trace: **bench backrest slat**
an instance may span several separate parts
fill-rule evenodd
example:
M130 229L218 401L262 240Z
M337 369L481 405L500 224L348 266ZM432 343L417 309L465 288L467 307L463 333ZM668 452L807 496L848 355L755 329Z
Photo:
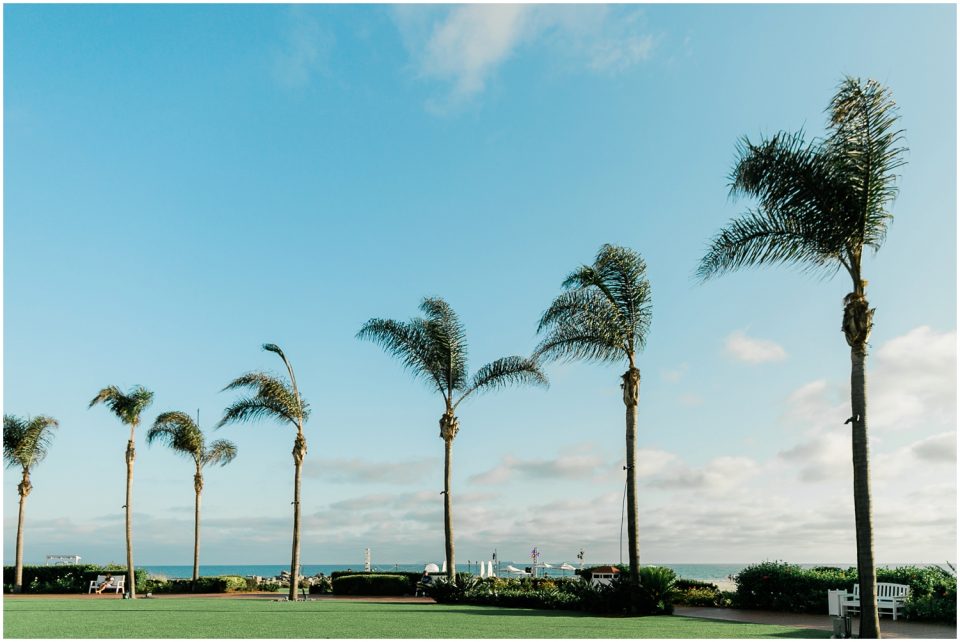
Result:
M877 583L877 598L908 597L911 588L907 585L890 583ZM859 584L853 584L853 593L856 598L859 598Z

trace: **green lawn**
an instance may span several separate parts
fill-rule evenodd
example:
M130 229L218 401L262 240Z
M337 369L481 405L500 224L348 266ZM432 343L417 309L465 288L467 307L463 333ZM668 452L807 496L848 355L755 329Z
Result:
M780 626L734 623L670 616L634 618L593 617L572 612L429 604L362 603L327 600L294 603L265 600L210 598L114 600L58 599L18 599L4 599L3 635L7 638L424 638L689 638L828 637L826 632Z

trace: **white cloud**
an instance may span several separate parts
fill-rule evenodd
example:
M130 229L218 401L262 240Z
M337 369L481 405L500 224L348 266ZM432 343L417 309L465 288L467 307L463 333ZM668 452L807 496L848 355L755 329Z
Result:
M940 434L918 441L911 446L912 453L916 458L933 463L942 462L951 462L956 463L957 457L957 443L956 432L949 432Z
M306 85L314 74L326 70L329 56L334 44L334 34L315 17L309 14L307 8L296 6L289 10L288 21L283 38L282 47L274 52L272 71L277 81L284 86L293 88Z
M722 456L713 459L701 468L694 468L682 463L667 468L661 474L654 476L646 483L650 486L667 490L696 491L708 494L724 494L758 473L761 467L751 458L740 456Z
M728 336L725 341L725 349L728 355L739 361L756 364L784 360L787 356L785 350L778 344L770 340L750 338L742 331L735 331Z
M661 371L661 378L665 381L671 383L678 383L686 373L688 369L688 363L682 363L674 368Z
M515 5L461 5L452 9L444 21L436 24L426 45L422 63L422 74L453 82L453 95L457 98L466 98L483 90L489 73L510 55L523 35L523 27L531 8Z
M420 458L395 461L374 461L355 459L312 459L304 469L305 477L322 479L336 484L373 483L405 484L419 481L439 470L441 465L438 459L430 458Z
M508 454L503 458L501 464L486 472L469 477L470 483L485 484L494 484L506 482L515 477L534 479L585 479L590 478L600 473L604 466L604 460L597 455L586 454L582 455L563 455L550 459L520 459Z
M458 5L451 8L426 7L409 5L395 8L394 19L412 59L418 76L448 84L449 93L428 103L431 108L441 112L460 105L481 93L499 68L525 45L539 44L551 51L551 58L572 67L607 73L621 72L647 59L655 46L654 38L644 32L642 12L595 5L520 5L488 4L484 5Z
M926 326L921 326L880 346L875 352L875 358L868 361L868 426L871 436L871 466L873 478L880 480L893 480L900 474L940 476L936 464L956 464L956 332L938 333ZM833 383L821 379L803 385L787 397L784 419L787 426L805 436L803 440L777 454L779 461L796 467L800 481L812 483L831 481L846 483L851 477L851 446L850 425L842 423L850 415L849 382ZM884 435L910 434L915 440L892 452L877 451Z

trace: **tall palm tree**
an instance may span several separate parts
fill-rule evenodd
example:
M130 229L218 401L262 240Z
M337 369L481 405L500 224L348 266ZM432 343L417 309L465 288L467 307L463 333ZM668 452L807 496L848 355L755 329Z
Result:
M243 397L226 408L217 428L233 423L239 423L269 418L292 425L297 432L292 453L295 469L294 500L294 517L289 600L296 601L300 567L300 533L302 464L307 452L307 444L303 430L303 426L309 415L309 406L299 393L293 369L282 350L276 344L263 344L262 349L278 354L287 369L290 381L261 372L252 372L239 376L222 390L247 389L253 392L253 396Z
M157 417L154 424L147 434L147 443L151 444L155 441L160 441L176 452L191 458L195 465L194 485L195 493L195 531L192 581L196 582L199 577L199 554L201 494L203 487L202 468L212 464L227 465L237 456L236 445L227 440L216 440L207 445L202 431L189 415L181 411L164 412Z
M473 394L497 389L513 384L547 384L547 380L534 360L518 356L512 356L499 359L481 367L472 377L468 377L466 333L462 323L449 305L441 298L424 298L419 307L425 316L405 322L375 318L366 322L358 333L357 338L376 342L388 353L400 359L403 364L415 377L423 380L443 397L444 408L439 423L445 450L444 477L444 526L447 569L447 577L452 581L455 576L455 563L451 489L452 445L459 428L459 420L455 413L460 403Z
M140 423L140 415L152 402L154 393L140 386L135 386L125 395L116 385L104 388L90 401L89 408L102 402L119 418L122 423L131 427L125 457L127 470L126 481L125 525L126 537L127 569L128 575L127 584L131 598L136 599L136 590L133 559L132 536L132 498L133 466L135 458L135 429Z
M16 545L16 563L14 591L18 593L22 591L23 549L23 534L25 501L33 488L30 479L30 471L46 457L53 435L53 430L58 427L58 422L53 418L43 415L32 418L23 418L5 414L3 430L3 456L7 467L20 466L22 470L22 480L18 485L19 509Z
M556 298L540 320L538 332L546 334L537 349L537 354L544 359L576 359L605 362L627 361L628 369L622 376L623 401L626 407L626 455L628 536L630 579L633 584L639 583L639 558L636 483L636 443L640 374L636 364L637 352L644 347L652 315L651 289L646 274L646 264L638 253L628 248L605 244L600 249L592 265L583 265L568 276L563 284L565 291Z
M828 135L806 144L802 134L779 133L755 144L744 138L738 146L738 157L731 176L731 195L756 198L757 208L730 222L712 241L697 270L701 281L744 266L777 263L794 264L829 276L844 268L852 280L852 291L844 297L843 332L851 354L851 396L852 450L858 573L862 606L860 637L878 637L880 633L876 602L868 448L865 364L874 311L868 304L861 263L865 248L880 249L892 216L888 209L897 192L895 170L903 164L902 130L897 130L898 111L889 90L877 82L848 77L842 81L829 107Z

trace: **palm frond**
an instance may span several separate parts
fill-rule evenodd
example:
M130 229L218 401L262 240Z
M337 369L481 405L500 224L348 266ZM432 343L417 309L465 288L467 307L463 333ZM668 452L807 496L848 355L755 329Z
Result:
M196 460L202 458L204 450L204 437L200 429L188 414L180 411L173 411L160 414L148 432L146 438L148 445L158 441L169 447L177 453L189 456Z
M204 455L202 465L218 464L223 466L234 460L237 455L237 448L235 444L227 440L215 440L209 446Z
M441 369L442 377L448 391L459 390L466 386L467 372L467 351L466 332L459 318L447 302L438 297L425 297L419 306L425 316L422 326L429 339L432 361Z
M902 129L897 129L899 114L890 90L876 81L847 77L841 83L829 107L831 133L827 141L838 174L855 195L855 210L858 214L854 241L877 249L885 238L887 226L892 217L887 208L897 195L897 169L905 164Z
M3 441L4 459L7 467L18 465L24 468L29 469L38 464L46 457L53 437L53 432L59 425L55 419L43 415L25 419L11 415L5 415Z
M299 402L290 384L277 376L255 371L241 375L225 386L222 390L248 389L256 393L251 397L246 397L228 407L217 428L232 422L250 421L271 416L275 419L298 425L298 419L307 420L310 412L309 405L301 396Z
M455 405L474 392L480 393L499 389L512 385L521 385L526 384L548 386L548 380L534 359L516 356L502 358L481 367L474 375L470 383Z
M434 357L434 352L431 348L428 335L421 321L415 320L409 323L386 319L375 318L367 321L356 335L358 339L371 341L379 345L389 354L399 359L405 368L417 378L423 379L435 386L442 394L446 388L440 365Z
M137 384L127 393L123 393L117 386L109 386L101 390L91 401L88 408L103 402L125 425L139 425L141 412L152 403L154 393Z
M564 283L564 288L597 288L609 299L622 327L622 332L628 337L627 342L628 348L631 352L638 346L643 347L652 314L651 289L646 275L646 265L639 253L624 247L605 244L600 249L592 266L584 266L567 277Z
M877 249L884 239L888 222L893 218L887 208L897 194L895 170L904 164L901 130L895 128L899 116L889 90L876 82L845 78L831 102L827 138L805 142L802 134L780 133L755 145L745 138L738 145L738 158L731 175L731 196L756 198L757 208L730 222L712 241L696 272L701 281L731 270L752 265L783 263L828 275L843 266L858 282L863 245Z
M535 350L534 359L569 360L578 359L600 361L614 361L627 357L630 349L631 330L623 315L612 300L597 287L574 289L559 294L541 318L537 332L547 334Z
M697 269L697 276L702 282L722 273L749 266L777 263L793 264L810 271L833 271L841 266L837 260L840 255L838 249L821 245L821 239L814 222L797 215L792 211L768 211L763 212L749 211L744 215L731 221L710 241L709 246Z

